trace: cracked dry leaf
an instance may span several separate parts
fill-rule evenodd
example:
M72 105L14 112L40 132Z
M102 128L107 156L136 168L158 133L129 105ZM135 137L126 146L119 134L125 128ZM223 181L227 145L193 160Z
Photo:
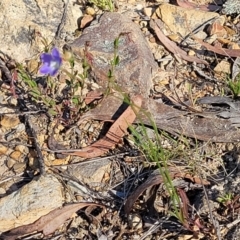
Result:
M112 125L104 137L91 145L82 149L78 150L77 149L72 151L72 152L66 154L78 156L85 158L91 158L100 156L104 154L111 149L117 144L127 131L127 129L134 121L138 112L139 111L142 104L142 96L138 95L132 98L132 105L128 107Z
M67 205L61 208L56 209L38 219L38 220L31 224L26 225L15 228L1 235L5 240L13 240L23 235L28 234L35 232L42 232L45 236L50 234L52 233L76 212L80 209L85 207L88 206L99 206L103 207L104 206L98 204L92 203L76 203L68 205Z

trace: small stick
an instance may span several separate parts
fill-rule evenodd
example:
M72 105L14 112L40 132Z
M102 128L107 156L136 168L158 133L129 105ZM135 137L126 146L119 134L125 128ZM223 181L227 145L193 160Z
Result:
M28 124L32 137L34 146L35 146L38 157L39 165L40 174L43 175L46 173L44 162L43 156L39 145L37 139L36 133L28 116L26 116L25 119L27 124Z

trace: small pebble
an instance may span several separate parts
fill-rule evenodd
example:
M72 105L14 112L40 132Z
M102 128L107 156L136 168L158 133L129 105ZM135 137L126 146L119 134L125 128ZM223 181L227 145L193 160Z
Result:
M27 154L29 151L28 147L23 145L17 145L15 148L15 150L21 152L19 153Z
M15 128L16 133L19 133L25 131L25 124L21 123L17 125L16 130Z
M191 56L195 56L195 51L191 50L189 50L188 55Z
M150 43L156 43L156 38L154 37L150 37L149 40Z
M8 100L8 102L9 104L15 106L17 106L18 102L16 98L12 97Z
M134 4L136 1L137 0L128 0L128 4Z
M17 116L13 116L5 115L2 119L0 123L2 127L4 127L6 129L10 129L16 127L20 122L18 117Z
M147 7L143 9L144 14L149 17L151 17L153 13L153 8L149 7Z
M29 157L28 163L29 167L33 170L38 170L39 166L39 162L38 162L37 158L31 157Z
M94 8L90 7L89 6L86 10L86 14L91 15L91 16L95 15L95 11Z
M5 146L1 144L0 145L0 155L2 155L6 154L6 153L8 150L9 149Z
M21 163L15 163L13 167L13 169L15 173L20 173L24 171L26 167L26 163L25 163L19 162Z
M8 158L6 162L7 167L10 169L14 166L15 163L16 165L16 161L14 159L10 158Z
M141 4L137 4L136 9L136 10L141 11L143 9L143 5Z
M0 196L4 195L5 193L6 195L6 190L4 188L0 188Z
M139 25L140 23L140 27L146 27L148 23L146 22L148 21L140 21Z
M22 153L19 151L13 151L10 155L11 158L17 161L20 161L22 156Z
M137 214L131 214L133 215L129 215L129 219L128 220L130 228L135 229L142 229L142 225L143 226L141 217Z

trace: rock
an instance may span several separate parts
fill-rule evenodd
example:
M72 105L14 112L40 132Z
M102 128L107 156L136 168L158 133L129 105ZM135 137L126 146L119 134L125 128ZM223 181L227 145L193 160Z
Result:
M152 85L152 74L156 72L157 67L149 47L138 26L131 21L127 17L117 13L105 13L98 19L98 23L92 24L84 30L82 35L70 45L66 45L65 49L72 49L73 53L77 55L77 58L86 58L91 68L89 76L97 82L101 88L105 91L109 90L109 81L108 74L114 54L114 40L118 39L118 47L115 51L120 60L118 65L114 69L114 78L113 91L94 108L87 112L84 116L81 121L91 118L95 118L99 120L103 120L116 119L122 111L123 96L128 93L130 96L141 95L143 99L142 109L146 110L150 112L158 128L173 134L179 134L205 141L220 142L231 142L240 140L240 135L233 124L227 119L222 119L218 118L218 126L209 118L201 118L192 115L191 122L188 117L182 110L175 109L168 105L149 98L150 89ZM152 121L146 113L142 111L137 118L143 123L147 125L152 125ZM169 68L173 64L172 61L165 67ZM186 11L193 13L191 9Z
M62 185L53 175L47 175L34 178L31 182L27 184L20 189L5 197L0 199L0 209L1 207L0 216L0 232L4 232L16 227L32 223L42 216L47 214L51 211L61 206L62 206L63 197L62 194Z
M8 101L9 104L13 106L17 107L18 102L16 98L12 96L11 96L9 100Z
M1 175L3 179L3 177L6 173L7 172L8 174L9 170L6 164L7 164L8 156L3 155L1 156L0 167L0 177Z
M8 158L6 162L7 167L10 169L11 169L16 162L17 161L11 158Z
M10 155L11 158L17 161L21 161L22 155L23 154L19 151L13 151Z
M129 215L128 221L129 225L130 228L135 229L142 229L143 225L142 220L140 216L141 215L135 214L131 214L133 215Z
M30 156L28 162L28 166L33 170L38 170L39 168L39 162L37 158L34 158Z
M96 185L100 185L102 182L103 178L105 174L106 173L110 171L111 161L109 160L100 160L102 161L97 161L90 163L92 164L87 163L79 165L73 165L68 167L68 173L73 176L77 178L82 180L85 183L91 186L92 187L96 187Z
M13 167L13 171L17 174L22 173L26 168L26 163L20 162L18 162L14 164Z
M0 188L0 197L6 194L6 192L4 188Z
M190 33L205 22L215 17L217 18L219 24L223 25L224 21L224 17L220 17L218 13L202 11L193 9L189 9L180 7L170 4L163 4L159 6L159 7L156 11L157 16L162 20L171 31L171 32L175 34L180 34L182 38L183 37ZM201 37L201 34L198 34L198 37Z
M94 8L90 7L87 7L86 12L86 14L91 16L95 15L95 12Z
M5 155L8 150L9 149L5 146L1 144L0 145L0 155Z
M117 50L117 54L120 60L119 64L115 67L114 75L123 91L130 93L141 94L142 96L147 98L152 85L151 81L152 73L156 72L157 67L148 44L138 26L125 16L118 13L105 12L100 18L98 24L92 24L84 30L82 35L71 44L65 46L65 49L71 48L74 53L83 57L86 44L88 44L89 62L91 66L99 85L106 88L108 81L108 72L111 67L110 63L113 59L114 53L114 40L119 37L119 45Z
M44 46L41 39L44 38L50 43L54 38L61 23L64 9L64 1L53 0L49 1L37 0L18 0L16 5L16 0L1 0L0 28L1 30L0 39L1 51L2 51L10 56L20 62L35 55L44 50ZM66 22L63 28L61 38L63 39L67 36L72 36L77 27L77 19L81 16L81 12L79 9L79 5L73 3L73 1L69 1Z
M29 152L29 148L27 146L21 145L17 145L15 148L15 150L20 152L24 154L30 153Z
M143 13L148 17L150 18L152 16L153 12L153 8L151 7L147 7L143 9Z
M82 29L88 25L93 19L93 16L89 15L84 15L82 19L81 18L80 28Z
M231 70L231 66L229 62L224 60L222 60L222 61L218 63L214 69L215 72L220 73L225 73L230 74Z
M143 9L143 5L141 4L137 4L136 6L136 10L139 11L141 11Z
M20 125L19 123L15 129L16 134L17 133L21 133L21 132L25 131L25 124L24 123L20 123Z
M217 22L219 21L216 21L208 27L207 31L210 36L214 35L214 34L218 37L225 37L227 36L227 32L223 26L221 25L222 24Z
M13 115L12 116L8 115L4 115L4 116L1 121L0 123L2 127L4 127L6 129L10 129L16 127L20 122L18 117Z
M189 56L195 56L196 55L195 51L191 50L189 50L188 53Z

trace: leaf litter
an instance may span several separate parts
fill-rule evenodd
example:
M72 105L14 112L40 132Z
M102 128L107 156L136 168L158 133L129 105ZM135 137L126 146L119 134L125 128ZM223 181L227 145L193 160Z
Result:
M169 151L174 153L168 163L168 169L172 179L185 180L183 185L175 185L181 202L181 206L185 221L181 223L185 229L175 227L175 231L168 237L171 230L165 227L166 235L162 234L160 226L149 235L150 239L183 239L188 236L197 238L202 236L206 239L220 239L220 233L224 239L237 239L236 234L231 232L238 223L236 217L239 210L239 180L237 176L239 165L238 120L239 116L238 99L232 99L224 74L220 77L213 72L213 66L224 57L233 64L234 58L239 57L239 49L228 49L226 44L214 45L206 39L192 38L204 48L186 47L170 40L162 29L152 23L154 33L141 29L152 42L152 51L159 47L163 49L166 56L172 54L180 58L181 62L173 60L165 62L159 62L159 69L175 73L175 78L165 79L165 94L181 100L177 105L163 99L162 111L158 110L160 122L167 133L161 137L161 144ZM51 124L41 116L35 120L37 139L50 167L52 161L56 159L55 150L61 150L63 159L68 155L75 155L85 158L90 158L87 163L94 165L93 161L104 161L102 155L108 154L114 166L109 177L105 171L102 176L105 196L102 196L98 185L95 189L96 193L86 199L82 196L76 195L76 187L72 194L70 202L78 200L92 200L97 203L79 203L67 205L53 211L31 224L10 230L9 234L14 238L23 234L29 234L35 231L44 233L44 235L53 234L73 213L86 206L99 206L99 199L104 203L112 203L106 208L107 213L102 215L99 221L103 224L101 231L111 238L122 239L130 239L141 238L146 232L144 228L137 230L126 226L127 221L122 210L124 205L126 213L139 213L143 223L147 226L149 214L148 209L140 207L148 190L157 185L161 186L160 190L162 200L170 202L163 185L162 176L158 173L153 176L152 172L156 171L156 163L151 163L143 152L127 138L123 139L130 124L135 120L136 114L130 107L120 114L113 121L106 108L101 112L103 120L110 120L111 125L105 133L100 133L96 138L93 134L99 123L94 121L82 126L73 127L67 124L67 120L75 117L75 111L69 107L70 118L51 119ZM211 218L211 208L204 214L199 216L194 206L202 202L202 185L206 185L207 196L214 202L220 196L222 202L220 206L214 213L215 217ZM81 240L90 233L97 240L97 226L90 228L90 222L82 221L77 230ZM198 6L191 2L185 1L177 1L178 5L189 8L210 11L219 7L218 6L210 7L206 1L200 1ZM193 64L198 63L206 76L216 75L217 82L206 82L185 61ZM69 176L68 172L59 168L54 168L53 172L59 175L67 186L69 179L81 185L76 178L76 175ZM26 157L30 158L28 171L34 175L39 174L39 166L33 160L38 161L35 153L31 152ZM86 95L85 100L87 106L97 102L101 96L93 91L93 95ZM52 138L51 145L48 150L45 139L51 129L57 135L57 139ZM74 221L83 218L78 215L72 223L64 228L61 234L70 237L68 230L74 229ZM16 82L10 81L10 86L5 93L10 91L15 98L19 94L16 88ZM6 78L11 79L5 64L1 59L1 69ZM3 183L17 174L8 169L10 178L3 175ZM156 8L159 4L142 1L142 5ZM196 56L189 54L189 48L204 53ZM236 60L233 73L235 81L239 71ZM79 158L73 158L67 165L79 164ZM1 134L6 138L15 134L4 130ZM230 16L230 22L231 27L235 26L237 20ZM22 144L29 145L28 139L22 138ZM63 107L59 105L59 114L63 117ZM14 142L13 145L7 145L10 152L15 148ZM90 17L86 17L82 25L88 24ZM8 184L2 186L7 189L13 182L9 180ZM164 114L169 117L167 122L161 118ZM233 193L233 197L227 200L228 192ZM159 100L159 96L154 92L152 97ZM154 221L162 217L160 211ZM140 17L136 22L141 26L141 12ZM170 116L176 116L180 117L172 121ZM137 148L137 157L131 148ZM188 166L182 167L180 173L178 167L183 164ZM233 225L226 224L226 220L232 221ZM134 4L126 3L134 10ZM163 45L155 45L159 39ZM179 114L179 111L185 108L184 114ZM223 183L223 179L231 177L231 179ZM24 105L30 106L29 102L23 101ZM193 183L190 188L186 187L189 182ZM171 224L178 220L170 218ZM171 82L176 81L176 90ZM66 147L66 142L75 149ZM117 195L108 195L110 190ZM199 92L205 97L197 97ZM214 142L227 142L227 144L214 143ZM220 97L223 92L227 97ZM41 127L48 124L48 129ZM216 227L216 220L221 227ZM188 139L182 135L192 136ZM193 109L202 109L194 112ZM155 33L158 38L153 38ZM189 213L194 213L190 218ZM191 98L191 104L187 101ZM63 148L61 141L65 143ZM86 190L90 186L84 186ZM78 151L79 145L82 150ZM155 225L150 221L151 226ZM38 112L38 108L33 110ZM196 126L200 126L198 131ZM83 131L88 133L83 135ZM199 175L198 167L201 171ZM213 142L209 143L210 138Z
M82 208L89 206L100 206L100 205L93 203L76 203L68 205L61 207L63 208L56 209L52 211L48 214L40 218L35 222L31 224L19 227L11 230L3 235L4 239L9 240L13 240L23 235L29 234L35 232L40 232L42 231L45 236L51 234L68 219L76 212Z

